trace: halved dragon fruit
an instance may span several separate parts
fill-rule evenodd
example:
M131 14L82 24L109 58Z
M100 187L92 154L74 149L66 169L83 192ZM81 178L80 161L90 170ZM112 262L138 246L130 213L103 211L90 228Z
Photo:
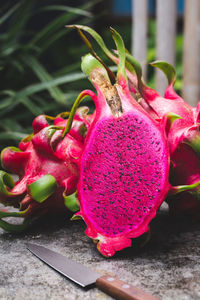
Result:
M95 117L88 131L81 160L80 171L80 177L77 190L80 203L80 210L74 218L82 217L87 225L86 234L97 242L97 249L105 256L113 256L115 252L131 245L131 239L149 231L149 224L167 195L179 192L179 187L172 187L168 181L170 160L165 130L171 121L171 116L164 116L162 123L153 120L137 102L133 100L128 87L125 71L125 51L123 42L120 36L115 30L111 29L119 54L117 80L113 85L100 59L95 58L89 54L84 57L82 63L82 69L89 77L97 91L97 95L90 91L85 91L93 100L96 106L96 112ZM81 96L75 104L69 119L73 116L75 109L81 101ZM83 28L76 25L75 28ZM184 189L189 187L180 187Z
M74 194L75 192L79 174L79 159L82 152L85 135L89 125L91 117L87 116L88 109L82 106L76 113L70 132L63 138L62 134L68 121L62 118L62 114L55 118L43 115L37 116L33 122L33 134L21 141L18 148L14 147L9 147L4 149L1 154L2 166L13 174L17 174L19 178L18 182L14 182L11 176L4 171L0 171L0 202L7 206L12 206L19 209L19 212L12 212L0 211L0 226L6 230L11 231L23 230L28 224L30 218L48 213L64 213L70 210L74 211L78 210L78 203ZM24 218L24 223L19 225L10 224L1 219L12 216ZM53 120L53 125L49 125L48 120Z
M174 113L179 116L170 129L168 133L168 140L170 152L171 165L170 176L170 182L174 185L194 185L197 187L190 191L185 191L178 195L166 198L172 213L183 211L199 218L200 212L200 205L199 201L200 187L195 185L200 181L200 113L200 104L198 104L196 108L192 107L187 103L172 89L176 79L176 73L174 68L168 63L161 61L156 61L150 65L160 68L164 72L168 79L169 84L165 92L164 98L162 97L153 89L145 85L141 77L142 74L141 67L137 61L128 54L127 56L128 60L132 63L135 68L138 82L138 89L141 94L140 104L146 109L151 116L158 121L162 119L165 114Z

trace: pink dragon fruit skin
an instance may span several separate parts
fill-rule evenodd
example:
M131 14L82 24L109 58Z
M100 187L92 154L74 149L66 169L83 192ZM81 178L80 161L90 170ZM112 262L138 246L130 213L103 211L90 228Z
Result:
M33 134L25 139L19 144L19 148L13 147L9 147L4 149L1 154L1 158L3 167L13 173L19 175L19 179L15 184L9 174L5 173L4 171L0 171L0 202L6 205L12 206L20 209L20 213L14 213L14 216L24 217L26 219L48 213L59 213L68 212L67 208L77 209L77 203L68 203L68 195L75 193L79 174L79 159L82 152L85 132L88 128L91 117L87 121L86 114L88 110L84 106L77 111L70 131L63 139L62 134L68 121L59 116L55 118L42 115L35 118L33 122ZM0 226L9 231L14 231L19 229L24 229L22 225L17 226L7 223L1 219L13 215L10 213L0 212ZM54 124L50 126L48 122L51 118Z
M86 93L91 96L96 106L96 112L95 117L88 131L86 138L80 166L80 177L77 190L80 203L80 210L74 218L83 218L87 226L86 234L97 242L97 249L105 256L113 256L115 252L131 245L131 239L149 231L149 223L156 214L157 210L169 192L172 188L168 181L169 169L169 153L164 130L161 129L160 123L153 120L142 108L138 103L133 101L128 88L126 78L123 71L123 58L125 62L125 53L121 37L113 29L113 35L121 55L118 69L117 82L112 86L103 65L90 55L85 56L82 63L82 69L90 78L97 91L97 97L91 90Z

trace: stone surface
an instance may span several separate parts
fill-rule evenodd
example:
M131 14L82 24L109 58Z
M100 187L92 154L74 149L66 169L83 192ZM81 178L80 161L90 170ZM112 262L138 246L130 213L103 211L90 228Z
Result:
M46 217L35 221L26 233L14 235L0 231L0 264L1 268L0 285L0 299L3 300L61 300L83 300L106 300L111 298L95 288L88 290L84 290L47 266L29 252L26 248L26 242L32 242L46 246L103 274L117 275L120 278L159 297L164 300L195 300L200 299L200 223L193 221L187 217L172 218L166 212L162 212L152 221L151 228L152 233L151 240L142 248L138 247L142 240L133 240L133 247L120 252L114 257L109 259L102 257L98 252L92 241L84 235L85 226L82 221L68 222L65 217Z

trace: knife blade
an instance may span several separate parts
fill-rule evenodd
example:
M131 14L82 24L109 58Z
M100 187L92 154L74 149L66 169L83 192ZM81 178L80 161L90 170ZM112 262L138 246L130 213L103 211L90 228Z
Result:
M159 300L158 298L145 292L142 290L137 288L130 284L118 279L117 277L113 277L108 275L103 275L93 270L62 255L43 246L31 243L27 243L27 249L33 254L45 263L66 277L83 287L87 287L94 284L101 290L116 299L123 300Z

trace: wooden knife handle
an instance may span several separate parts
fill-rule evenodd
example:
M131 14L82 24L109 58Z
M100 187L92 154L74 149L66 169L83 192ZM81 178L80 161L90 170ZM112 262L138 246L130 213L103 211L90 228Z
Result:
M122 281L115 277L107 276L103 276L99 278L98 278L96 282L96 286L101 290L107 294L119 300L158 300L160 299L156 297L145 292L144 291L137 288L132 285Z

